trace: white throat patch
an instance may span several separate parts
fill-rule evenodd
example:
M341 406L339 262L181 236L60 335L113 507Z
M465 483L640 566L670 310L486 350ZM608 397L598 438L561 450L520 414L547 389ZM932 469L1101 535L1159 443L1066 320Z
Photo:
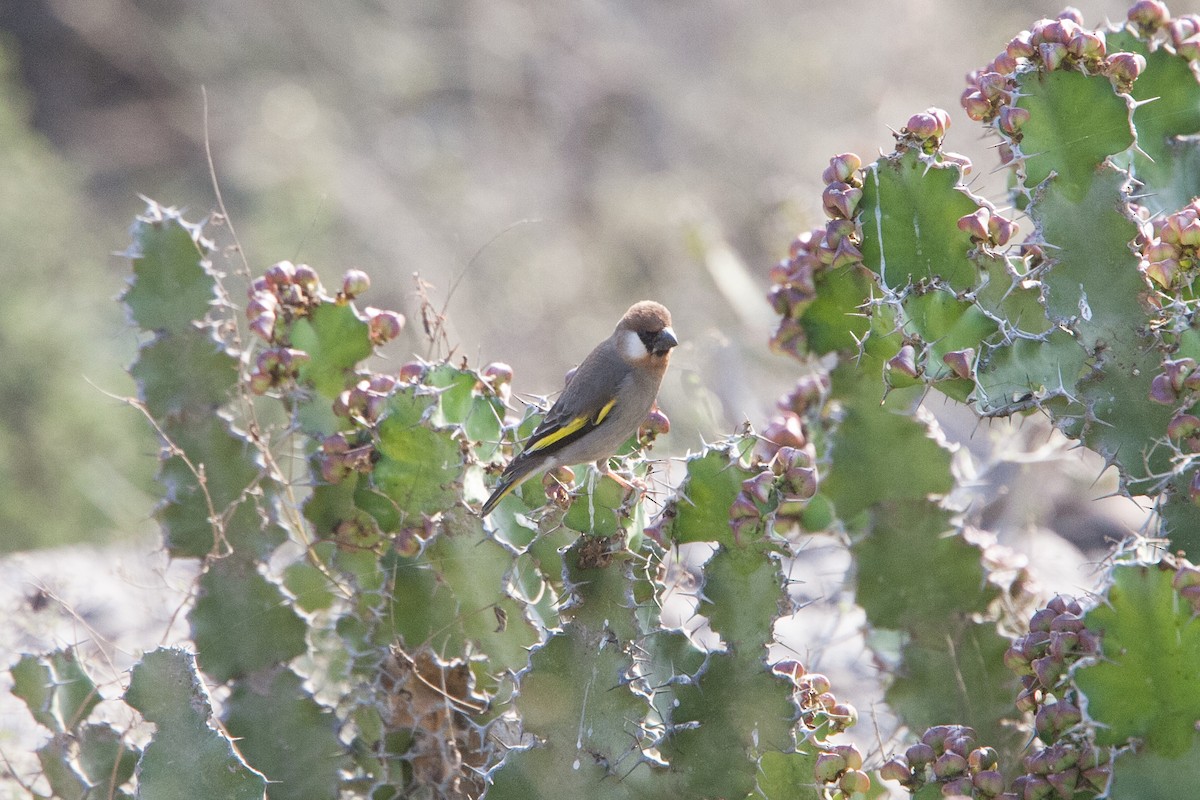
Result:
M644 359L648 354L646 347L637 333L633 331L624 331L621 336L618 344L619 350L623 358L627 361L636 361Z

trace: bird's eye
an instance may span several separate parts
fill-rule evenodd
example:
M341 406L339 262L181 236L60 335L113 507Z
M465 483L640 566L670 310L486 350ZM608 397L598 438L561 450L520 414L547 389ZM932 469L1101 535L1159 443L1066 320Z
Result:
M655 346L656 340L661 331L642 331L637 334L648 351L652 351Z

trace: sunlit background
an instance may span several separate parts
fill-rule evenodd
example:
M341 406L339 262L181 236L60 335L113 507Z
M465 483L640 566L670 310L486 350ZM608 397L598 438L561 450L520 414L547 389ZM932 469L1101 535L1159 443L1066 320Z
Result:
M221 0L19 0L0 7L0 549L17 550L151 531L155 443L139 416L116 398L134 392L124 369L138 343L116 302L128 265L118 256L141 194L205 218L217 202L204 149L206 130L217 182L247 260L256 271L281 258L310 263L333 286L349 266L367 270L375 282L365 301L406 314L406 333L385 352L397 365L413 355L447 355L424 337L416 294L417 276L448 321L448 346L476 366L497 359L513 365L517 395L548 395L635 299L655 298L671 307L681 342L660 398L674 425L662 454L681 454L748 421L761 428L797 366L765 347L774 316L765 301L766 273L797 233L821 223L819 175L834 152L877 153L911 114L936 104L954 118L947 146L975 160L974 187L1004 206L1002 177L989 144L957 106L964 73L989 61L1019 29L1062 8L1057 2L837 2L626 0L548 3L481 0L334 3ZM1010 512L1009 524L1056 524L1059 500L1084 492L1099 470L1049 469L1062 486L1052 498L1047 483L1032 512ZM1080 3L1087 24L1123 17L1127 2ZM232 244L229 228L212 229L220 245Z

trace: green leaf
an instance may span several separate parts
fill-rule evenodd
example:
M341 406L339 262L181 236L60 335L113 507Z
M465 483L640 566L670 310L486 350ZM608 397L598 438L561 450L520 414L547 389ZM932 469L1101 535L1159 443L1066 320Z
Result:
M139 797L149 800L192 800L197 797L224 798L231 800L262 800L266 787L265 778L246 765L230 741L213 726L211 703L196 668L194 657L179 649L161 648L146 655L131 671L129 688L125 695L126 702L158 728L142 753L137 769Z
M932 163L913 149L901 154L882 158L867 167L864 173L863 195L859 207L862 223L862 251L866 265L880 276L884 285L892 289L901 289L911 283L941 281L958 291L969 289L977 283L976 269L966 256L974 246L968 234L958 229L956 220L976 211L979 205L960 187L961 173L958 165Z
M133 241L126 253L131 259L134 275L131 286L122 297L135 324L145 330L184 334L192 329L194 320L204 319L216 299L216 282L206 257L212 244L203 239L200 226L187 224L176 209L163 207L149 200L147 209L137 218L131 232Z
M1102 75L1087 76L1072 70L1059 70L1050 73L1031 71L1018 75L1017 107L1030 110L1030 118L1021 128L1020 152L1025 156L1026 186L1033 187L1045 180L1053 171L1067 198L1079 200L1089 191L1096 171L1105 158L1127 150L1135 142L1127 98L1116 93L1109 79ZM1091 220L1087 229L1092 232L1103 232L1103 226L1096 220Z
M132 777L140 754L139 749L125 741L121 734L109 725L88 724L80 732L78 740L80 764L90 783L99 788L92 790L100 797L110 797Z
M434 514L454 506L459 499L455 484L463 474L463 458L460 446L450 431L434 430L427 425L427 415L435 400L432 396L418 395L406 390L398 392L389 400L387 414L379 423L377 445L380 457L371 474L372 485L392 500L404 515Z
M72 649L61 649L44 655L24 655L12 668L13 694L24 701L37 722L54 732L67 732L75 730L90 714L100 700L97 688Z
M191 330L180 335L158 338L142 347L129 373L139 385L139 394L151 416L159 422L178 417L186 412L197 415L207 414L230 399L237 380L238 367L237 360L211 332Z
M280 589L257 571L254 565L236 557L214 560L200 579L198 597L188 617L201 666L215 681L224 682L288 661L306 651L306 625L292 608Z
M303 680L292 671L285 669L270 675L269 683L255 679L236 682L226 703L225 728L236 739L242 756L271 782L270 800L288 800L315 797L334 797L338 795L344 750L337 737L337 720L330 710L317 703L303 685Z
M1144 739L1151 750L1172 759L1180 756L1194 745L1196 720L1200 719L1200 624L1188 603L1182 602L1172 587L1172 572L1162 566L1116 565L1106 601L1085 615L1085 627L1102 635L1102 657L1094 664L1081 667L1074 672L1075 683L1086 696L1089 716L1098 723L1095 736L1099 744L1121 745L1133 737Z
M729 519L730 508L741 489L741 483L754 474L738 464L735 450L730 443L722 448L711 448L702 455L688 460L686 478L679 491L680 497L670 529L670 537L677 543L712 541L729 546L734 545Z
M758 789L767 800L824 800L825 794L822 787L815 782L814 773L816 753L795 753L767 752L760 758L759 766Z
M350 383L354 376L354 371L359 362L371 355L373 348L370 341L368 324L357 312L352 305L323 302L315 307L310 317L298 319L291 326L290 337L292 346L307 353L311 358L300 365L298 382L313 386L319 394L328 399L336 398Z

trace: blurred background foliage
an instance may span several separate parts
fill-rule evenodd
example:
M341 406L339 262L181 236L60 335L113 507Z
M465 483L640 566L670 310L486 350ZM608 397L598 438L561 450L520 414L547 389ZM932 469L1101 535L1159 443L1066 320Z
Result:
M124 230L145 194L203 218L215 205L205 155L202 86L208 100L207 126L219 184L252 270L284 258L311 263L331 282L347 267L365 268L376 282L367 301L405 312L411 325L389 351L397 365L411 354L442 356L423 336L415 273L438 310L445 306L454 356L513 364L518 395L548 395L634 299L656 298L670 306L683 342L660 398L675 426L662 454L681 453L748 420L761 427L795 369L764 346L772 318L764 298L767 267L782 256L794 235L821 222L819 176L831 154L851 150L867 156L890 145L888 130L931 104L951 110L950 146L976 161L976 188L1003 202L995 158L957 106L964 73L989 61L1015 32L1062 9L1062 2L845 2L614 0L557 3L475 0L244 3L234 0L20 0L0 5L0 297L0 549L15 550L126 534L149 525L145 487L157 447L137 413L104 394L133 392L123 370L137 344L112 300L123 284ZM1127 0L1078 2L1088 25L1123 16Z

